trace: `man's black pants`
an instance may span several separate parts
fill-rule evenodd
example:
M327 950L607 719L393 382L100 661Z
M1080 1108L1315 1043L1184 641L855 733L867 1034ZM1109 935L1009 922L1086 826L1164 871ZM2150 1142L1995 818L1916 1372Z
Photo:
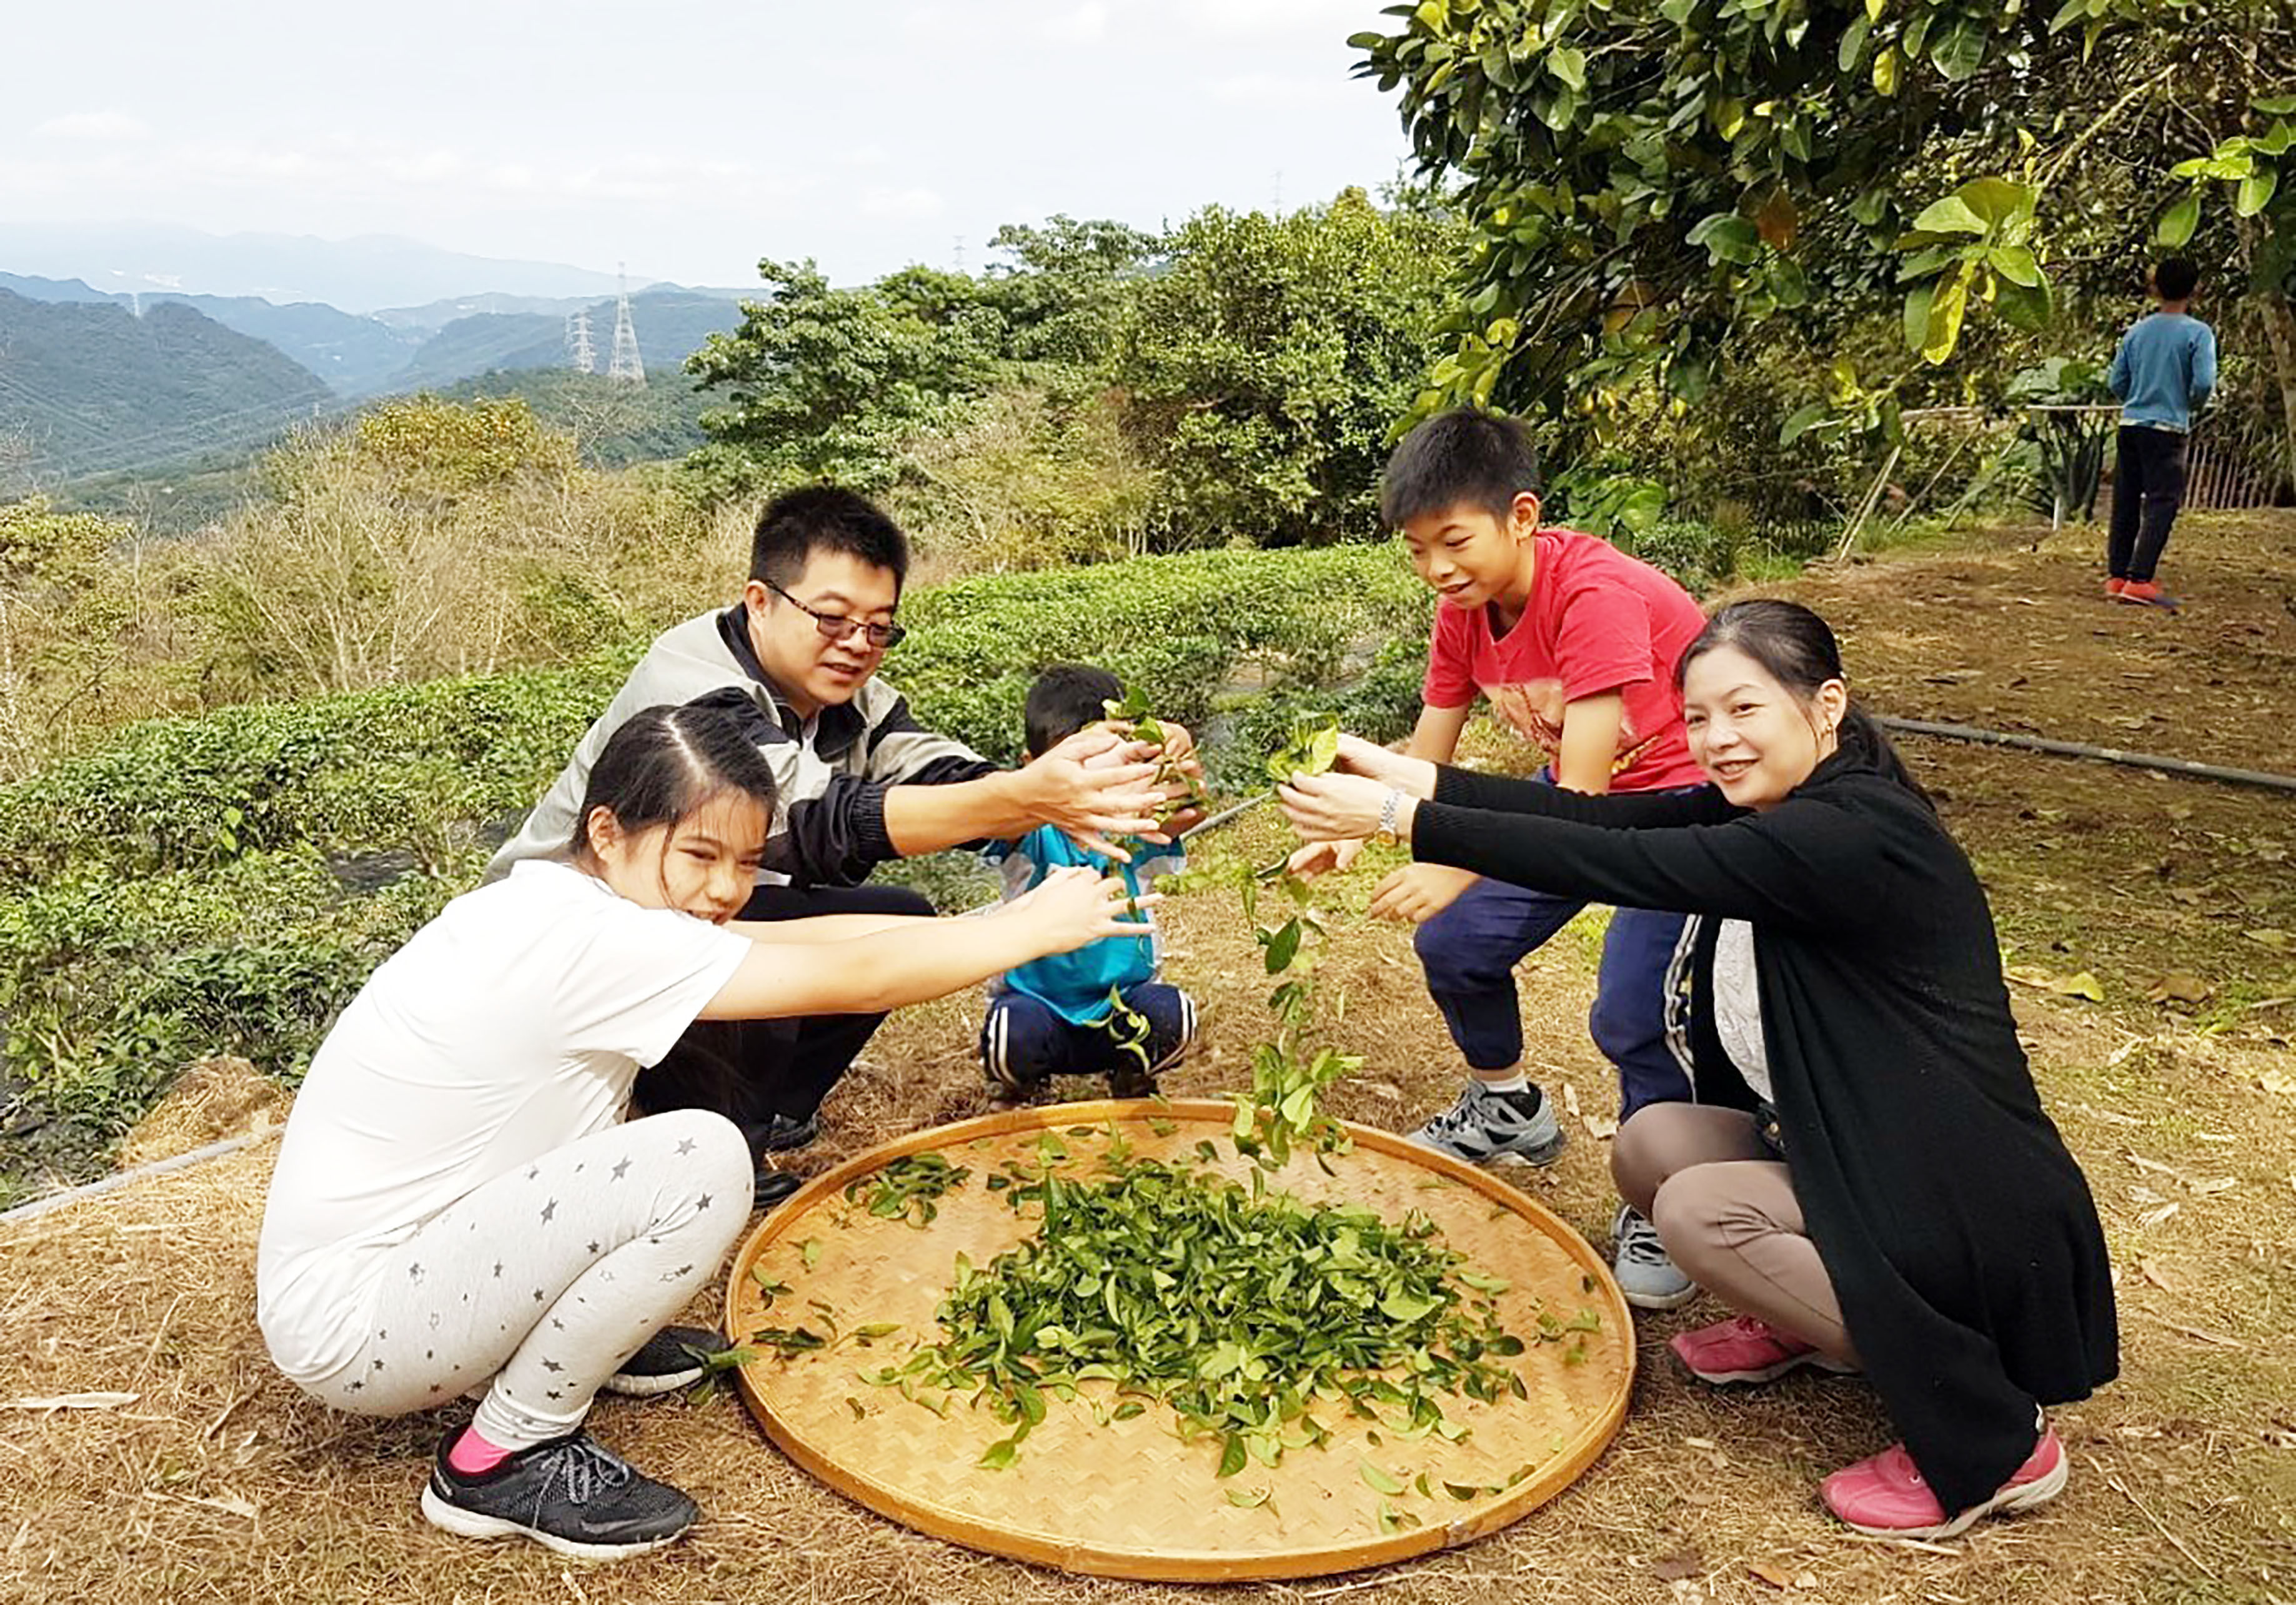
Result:
M773 1116L797 1122L810 1118L886 1016L881 1014L840 1014L750 1021L696 1020L661 1062L638 1073L634 1100L650 1113L695 1107L724 1114L740 1127L760 1156ZM934 909L922 896L902 887L798 888L758 887L738 917L748 921L778 921L829 914L932 914Z
M2117 431L2117 462L2108 548L2110 577L2136 582L2151 582L2186 490L2187 436L2172 430L2124 424Z

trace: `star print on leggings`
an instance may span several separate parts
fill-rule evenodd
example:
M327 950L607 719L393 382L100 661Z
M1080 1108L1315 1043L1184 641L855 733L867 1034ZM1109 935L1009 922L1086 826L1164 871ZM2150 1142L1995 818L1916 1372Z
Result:
M611 1179L617 1182L623 1179L630 1166L631 1162L627 1158L624 1158L612 1167L611 1172Z
M554 1198L549 1200L540 1213L541 1221L545 1224L548 1224L554 1220L558 1200Z
M689 1138L681 1141L675 1151L677 1157L684 1157L693 1152L696 1145L693 1140Z

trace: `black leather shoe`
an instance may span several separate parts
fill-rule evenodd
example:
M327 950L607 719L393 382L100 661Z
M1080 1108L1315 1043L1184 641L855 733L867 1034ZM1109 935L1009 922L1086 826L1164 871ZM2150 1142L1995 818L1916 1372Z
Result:
M802 1186L805 1178L761 1164L756 1171L754 1187L754 1208L760 1210L770 1209L792 1195Z
M794 1119L779 1114L771 1115L761 1145L765 1152L782 1152L801 1148L814 1142L819 1134L817 1120L813 1116Z

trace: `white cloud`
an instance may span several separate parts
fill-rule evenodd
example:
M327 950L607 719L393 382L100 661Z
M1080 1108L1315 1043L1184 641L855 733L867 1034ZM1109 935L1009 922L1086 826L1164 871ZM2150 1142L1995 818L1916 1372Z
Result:
M1231 105L1295 108L1333 104L1363 95L1361 87L1339 76L1311 78L1259 72L1229 77L1207 83L1205 91L1214 101Z
M1286 36L1344 39L1348 35L1391 23L1394 20L1379 16L1378 8L1361 0L1188 0L1179 8L1184 18L1203 32L1230 38Z
M106 111L68 113L47 119L35 127L34 134L60 138L95 141L119 141L140 139L151 131L143 121L120 111Z
M1108 6L1100 0L1088 0L1085 4L1049 21L1043 29L1046 37L1070 42L1089 42L1100 39L1106 33L1109 19Z
M947 208L943 198L936 192L922 188L894 189L877 187L867 192L861 200L860 209L864 215L874 217L909 219L926 218L939 216Z

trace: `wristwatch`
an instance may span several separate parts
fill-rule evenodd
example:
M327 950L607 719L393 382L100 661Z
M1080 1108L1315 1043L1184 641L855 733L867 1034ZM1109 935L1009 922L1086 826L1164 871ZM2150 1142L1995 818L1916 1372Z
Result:
M1398 841L1398 826L1399 810L1406 795L1400 789L1390 788L1382 803L1374 839L1382 846L1395 846Z

